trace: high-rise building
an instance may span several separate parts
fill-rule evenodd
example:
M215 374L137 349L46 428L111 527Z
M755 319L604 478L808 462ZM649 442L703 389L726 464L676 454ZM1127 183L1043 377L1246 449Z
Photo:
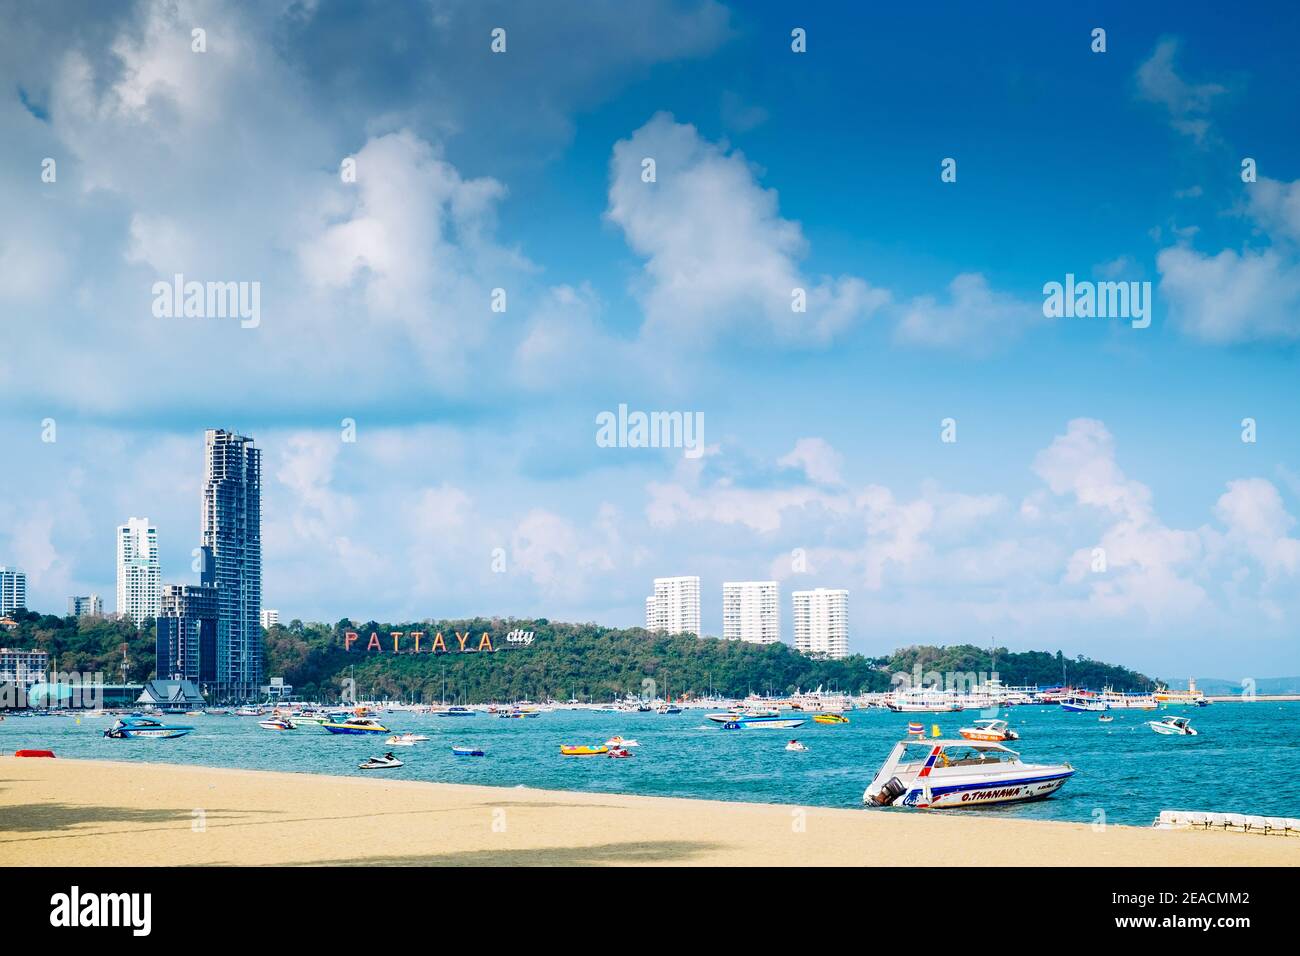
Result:
M847 600L848 590L817 588L813 590L793 591L793 608L795 648L801 652L837 659L846 657L848 653Z
M131 517L127 523L117 527L117 612L140 626L147 618L156 618L159 610L160 586L160 571L158 553L157 531L146 518Z
M25 689L33 684L46 679L49 662L49 654L46 650L8 648L0 647L0 684L15 684ZM0 567L0 572L7 570Z
M0 614L6 615L20 609L27 609L26 576L24 572L16 568L0 566Z
M103 613L102 601L99 595L93 594L85 596L69 596L68 601L68 616L79 618L84 617L100 617Z
M216 586L217 596L216 672L212 691L221 698L249 698L257 695L262 682L261 577L261 453L251 439L222 429L205 430L205 470L202 513L203 583Z
M760 581L756 582L723 582L723 635L725 639L765 645L776 643L780 640L779 585L777 581Z
M700 634L700 580L697 575L654 579L654 594L646 599L646 629L653 631L665 631L670 634Z
M262 628L268 630L279 624L280 616L278 609L271 609L267 608L262 610L260 616L260 623Z
M157 656L156 675L158 679L183 679L202 685L215 683L217 675L218 590L210 584L194 585L166 585L162 594L160 612L157 618L156 651Z

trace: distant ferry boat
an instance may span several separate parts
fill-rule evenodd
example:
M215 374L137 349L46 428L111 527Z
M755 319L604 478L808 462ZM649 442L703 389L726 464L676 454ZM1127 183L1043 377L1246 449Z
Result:
M954 712L960 710L961 706L954 694L935 688L914 687L885 696L884 703L890 710L897 712L916 712L933 713Z
M443 710L434 711L434 716L439 717L471 717L476 716L476 711L466 706L453 705Z
M1190 679L1186 691L1174 691L1164 687L1159 688L1153 695L1154 700L1162 704L1204 706L1209 703L1203 692L1197 689L1195 679Z
M1155 710L1158 705L1156 697L1150 694L1128 694L1118 693L1107 687L1101 695L1101 699L1109 709L1124 709Z
M1060 700L1060 707L1066 712L1102 712L1108 709L1107 702L1094 695L1081 693Z

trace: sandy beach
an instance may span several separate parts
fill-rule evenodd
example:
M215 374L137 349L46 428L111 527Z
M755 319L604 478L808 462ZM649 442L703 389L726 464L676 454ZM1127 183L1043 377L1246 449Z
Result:
M1170 831L942 814L913 814L505 788L138 763L58 759L22 759L0 756L0 865L532 865L1024 865L1300 865L1300 838Z

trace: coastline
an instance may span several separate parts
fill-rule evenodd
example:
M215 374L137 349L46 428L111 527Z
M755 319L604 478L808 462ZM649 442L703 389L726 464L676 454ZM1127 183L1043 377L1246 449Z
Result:
M86 759L24 759L0 756L0 866L213 865L870 865L1221 866L1300 865L1300 838L1150 829L943 813L903 813L474 785Z

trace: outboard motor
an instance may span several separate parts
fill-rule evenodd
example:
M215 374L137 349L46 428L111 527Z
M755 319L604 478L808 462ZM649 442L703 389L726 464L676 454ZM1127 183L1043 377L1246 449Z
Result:
M873 803L878 806L889 806L908 789L897 777L892 777L872 799Z

